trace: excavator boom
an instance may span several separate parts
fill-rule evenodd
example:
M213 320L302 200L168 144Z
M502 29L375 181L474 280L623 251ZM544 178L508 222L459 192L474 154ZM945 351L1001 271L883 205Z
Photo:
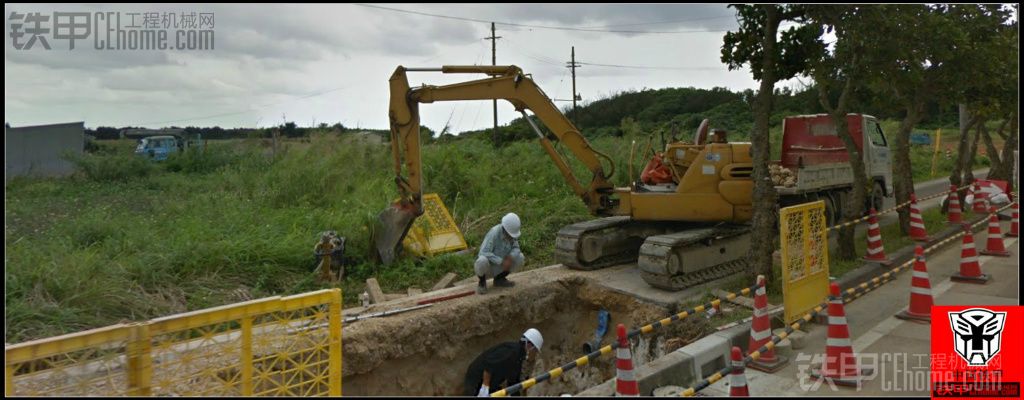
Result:
M609 179L615 169L610 158L594 149L570 121L565 117L532 79L515 65L505 66L444 66L440 68L408 68L399 66L390 78L390 97L389 112L392 152L394 158L395 180L399 190L399 199L379 215L377 228L373 231L375 245L380 262L387 264L395 260L403 239L417 217L423 213L422 197L423 183L418 104L445 101L502 99L510 102L526 119L538 135L540 143L572 189L595 215L611 215L619 203L613 197L614 188ZM409 86L407 72L428 72L484 74L487 78L441 86L425 85L414 89ZM533 123L526 111L531 111L572 154L586 166L592 175L589 184L581 183L573 174L571 169L546 136ZM603 167L602 157L610 165L607 173Z

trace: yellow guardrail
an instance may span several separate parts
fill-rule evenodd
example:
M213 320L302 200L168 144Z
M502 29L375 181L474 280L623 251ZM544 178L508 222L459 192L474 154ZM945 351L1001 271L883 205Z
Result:
M65 335L5 346L5 396L302 396L341 396L341 289L329 289L288 297L279 296L159 318L139 323L121 324Z

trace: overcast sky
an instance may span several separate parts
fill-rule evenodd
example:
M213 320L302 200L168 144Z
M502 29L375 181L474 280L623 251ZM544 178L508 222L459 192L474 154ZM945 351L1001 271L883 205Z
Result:
M51 29L54 12L121 12L122 26L129 25L129 13L214 13L214 50L94 50L94 36L76 41L75 50L69 50L69 41L44 34L52 50L35 43L32 49L16 49L10 36L13 22L8 18L5 51L5 121L15 126L85 120L86 126L181 126L264 127L280 124L283 117L302 126L323 122L378 129L387 129L388 78L397 65L426 67L450 64L491 64L490 23L415 14L351 4L329 5L34 5L5 4L5 15L40 12L51 19L40 26ZM386 4L381 7L498 23L497 63L516 64L532 75L550 97L571 100L571 80L565 64L574 45L578 62L619 66L585 65L577 70L577 88L586 103L621 91L671 87L757 89L748 69L729 71L719 60L724 31L737 28L735 13L723 4L640 5L586 4L545 5L531 4L462 4L448 5ZM420 107L423 124L439 132L448 120L454 132L490 127L492 122L490 101L433 103ZM410 73L410 84L442 84L472 78L431 73ZM499 121L504 124L517 116L509 103L499 103ZM797 87L800 82L792 81L777 85ZM174 43L174 27L167 34Z

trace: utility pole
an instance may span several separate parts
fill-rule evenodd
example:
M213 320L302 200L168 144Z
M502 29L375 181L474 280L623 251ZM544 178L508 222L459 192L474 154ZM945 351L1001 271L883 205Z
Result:
M499 146L498 120L497 111L497 99L492 100L493 112L493 129L492 140L495 147ZM496 66L496 39L501 38L495 35L495 23L491 22L491 36L484 39L490 39L492 42L492 66Z
M574 46L572 46L571 61L567 63L567 68L571 68L572 80L572 100L573 104L572 115L573 122L579 129L577 118L577 102L580 98L577 93L576 88L576 69L582 66L575 61L575 53Z

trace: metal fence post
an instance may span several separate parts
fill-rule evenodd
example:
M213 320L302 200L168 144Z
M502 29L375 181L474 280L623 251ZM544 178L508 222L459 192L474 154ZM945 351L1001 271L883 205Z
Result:
M140 323L135 325L132 331L131 337L127 345L128 377L128 394L135 396L150 396L152 387L152 349L148 323Z
M253 354L252 327L253 317L247 315L241 319L241 347L240 351L241 387L242 396L252 396L253 392Z
M329 311L329 380L329 396L342 396L342 323L341 319L342 311L342 299L341 290L336 288L331 291Z

